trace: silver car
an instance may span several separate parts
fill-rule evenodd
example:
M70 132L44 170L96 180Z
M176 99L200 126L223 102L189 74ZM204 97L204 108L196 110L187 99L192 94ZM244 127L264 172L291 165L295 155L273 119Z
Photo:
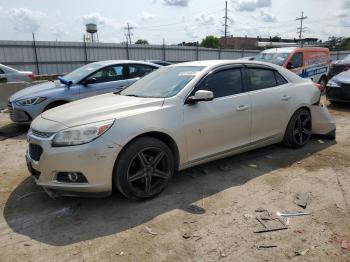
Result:
M335 125L325 107L320 105L320 90L308 79L303 79L288 70L273 64L242 60L213 60L192 62L166 66L146 76L118 94L111 93L80 100L45 112L34 120L28 133L29 146L26 157L28 167L37 184L55 195L106 195L111 193L114 185L128 198L147 198L155 196L163 190L169 182L175 170L181 170L210 161L280 142L289 147L296 148L306 145L312 133L335 136Z
M26 82L30 82L29 83L35 80L35 76L33 72L29 71L19 71L13 68L0 64L0 83L13 82L20 82L22 81Z
M32 120L43 112L50 109L75 100L110 92L118 92L136 81L145 75L161 67L155 64L145 62L125 60L126 61L116 60L109 61L103 61L87 64L62 77L58 77L58 80L31 86L19 91L10 97L8 102L8 106L10 113L11 120L16 123L21 124L29 124Z

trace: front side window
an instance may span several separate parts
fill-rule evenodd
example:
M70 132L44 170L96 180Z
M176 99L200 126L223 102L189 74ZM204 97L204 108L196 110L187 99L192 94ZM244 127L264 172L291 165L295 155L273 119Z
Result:
M215 98L223 97L241 93L243 92L241 69L237 68L233 69L229 69L217 72L209 76L205 79L197 86L196 90L208 90L213 92Z
M288 64L290 64L291 68L297 68L302 67L303 63L303 56L301 52L298 52L297 54L296 52L290 60Z
M92 73L99 68L100 68L104 65L97 63L92 63L81 67L67 74L63 77L66 81L70 81L74 84L76 83L88 75Z
M276 81L274 73L274 71L267 69L253 68L249 68L248 71L248 80L251 92L252 91L257 90L274 87L276 86Z
M146 97L156 97L163 98L170 97L175 95L183 89L199 72L205 68L201 66L177 66L175 67L163 67L150 73L133 84L119 94L127 96Z
M138 78L138 77L142 77L148 74L154 70L155 70L155 68L147 65L140 64L137 64L133 65L129 65L129 79Z
M126 79L124 77L124 67L121 65L114 65L116 66L112 66L106 67L98 71L87 78L87 80L91 79L95 79L95 83L99 83L115 81Z

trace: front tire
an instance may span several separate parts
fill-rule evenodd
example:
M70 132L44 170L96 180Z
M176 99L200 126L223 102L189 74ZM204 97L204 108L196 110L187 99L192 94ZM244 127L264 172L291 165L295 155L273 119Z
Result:
M115 165L113 176L114 184L125 197L131 199L144 199L153 197L157 195L167 186L173 175L174 171L174 157L168 146L160 140L150 137L142 137L136 139L125 147Z
M288 124L282 144L286 146L287 147L294 148L298 148L302 147L308 143L310 139L312 127L311 116L310 112L306 109L305 108L301 108L294 113L290 120Z

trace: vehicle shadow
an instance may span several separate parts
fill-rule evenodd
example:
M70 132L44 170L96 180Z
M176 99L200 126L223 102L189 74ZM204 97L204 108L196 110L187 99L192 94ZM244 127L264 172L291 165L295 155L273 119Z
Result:
M41 188L37 187L30 177L24 180L10 195L4 207L4 217L11 230L40 242L56 246L63 246L82 241L115 234L141 225L164 213L177 209L181 209L193 214L201 214L207 211L200 207L191 205L195 202L230 188L239 186L253 179L281 168L287 167L335 144L335 140L325 140L321 142L313 138L306 147L296 150L284 148L278 145L274 145L235 156L205 164L176 174L172 182L165 191L153 199L142 201L127 200L117 192L110 197L101 199L65 198L52 199L43 192ZM253 162L257 167L251 167Z
M348 103L330 103L327 105L328 109L335 111L346 112L348 112L346 113L350 112L350 104Z

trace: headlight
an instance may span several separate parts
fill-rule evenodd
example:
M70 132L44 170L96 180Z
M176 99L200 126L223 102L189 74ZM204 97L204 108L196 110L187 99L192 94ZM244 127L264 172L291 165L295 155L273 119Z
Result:
M330 87L341 87L338 83L331 79L331 80L328 81L327 86Z
M18 105L22 106L26 106L38 104L42 102L48 98L44 97L34 97L32 98L28 98L19 100L15 102Z
M55 135L52 142L52 146L56 147L63 146L69 146L85 144L90 142L101 136L103 134L114 124L114 120L110 120L101 122L78 126L66 129L59 132Z

